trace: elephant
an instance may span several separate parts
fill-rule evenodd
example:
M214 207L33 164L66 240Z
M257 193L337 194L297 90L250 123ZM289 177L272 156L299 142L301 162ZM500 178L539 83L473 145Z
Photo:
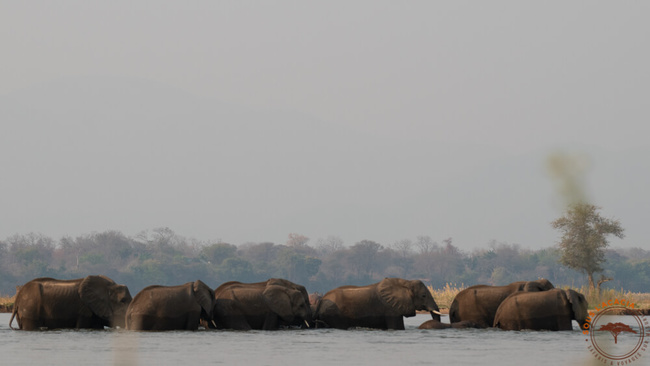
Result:
M345 329L357 327L404 330L404 316L411 317L416 315L416 310L429 311L433 319L440 321L440 314L439 309L429 290L420 280L407 280L399 278L387 278L377 283L365 286L342 286L327 292L318 303L315 317L317 326Z
M132 298L127 286L118 284L108 277L99 275L92 275L84 278L69 280L62 280L51 278L36 278L23 285L17 293L11 318L9 324L12 329L17 329L11 326L15 317L18 324L18 329L29 330L71 328L104 329L104 327L124 327L124 319L127 308Z
M482 328L480 325L471 321L463 321L449 324L447 323L443 323L440 321L432 319L421 324L417 329L446 329L453 328L457 329L474 328Z
M252 283L244 283L233 281L222 284L215 291L214 319L216 328L221 329L250 330L275 330L283 326L295 326L304 324L308 327L313 326L313 320L306 289L302 286L284 279L270 279L264 282Z
M469 287L459 292L455 297L450 306L449 315L450 323L454 323L462 321L471 321L485 328L492 327L496 311L503 300L511 294L519 291L532 292L546 291L554 288L553 284L549 281L544 279L533 281L518 281L505 286L499 286L477 285Z
M212 322L214 303L214 291L201 280L176 286L163 286L155 285L146 287L137 294L129 306L126 313L126 328L130 330L197 330L201 321Z
M588 304L583 294L572 290L553 289L545 292L521 292L513 293L502 302L497 311L494 322L494 327L506 330L520 330L524 329L557 331L564 330L572 330L572 320L576 320L582 330L586 323L588 315Z

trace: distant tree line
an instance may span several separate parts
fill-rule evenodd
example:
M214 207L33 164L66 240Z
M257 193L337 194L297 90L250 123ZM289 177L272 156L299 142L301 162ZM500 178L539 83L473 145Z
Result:
M519 245L491 241L486 248L466 252L453 245L452 238L436 241L427 235L385 244L366 239L350 245L335 236L319 239L312 243L309 238L298 234L290 234L286 242L280 244L269 242L245 243L238 246L222 242L203 242L179 236L168 228L159 228L129 237L118 231L109 231L74 237L64 237L57 240L35 233L15 235L0 241L0 294L11 295L17 286L37 277L51 277L65 279L79 278L91 274L105 274L119 283L128 285L133 295L146 286L153 284L172 285L201 279L213 288L230 279L245 282L262 281L272 277L280 277L305 285L309 291L323 292L342 285L363 285L378 281L385 277L400 277L421 280L437 289L451 283L457 286L479 284L503 285L517 280L547 278L556 285L583 286L587 281L585 275L559 263L561 256L558 246L535 250L524 249ZM604 287L636 292L650 292L650 251L639 249L607 249L602 274L612 278Z

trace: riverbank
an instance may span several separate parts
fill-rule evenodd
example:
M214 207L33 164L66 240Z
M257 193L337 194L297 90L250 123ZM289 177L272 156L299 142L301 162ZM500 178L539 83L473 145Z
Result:
M0 313L9 313L13 311L13 307L15 299L15 295L11 297L0 297Z

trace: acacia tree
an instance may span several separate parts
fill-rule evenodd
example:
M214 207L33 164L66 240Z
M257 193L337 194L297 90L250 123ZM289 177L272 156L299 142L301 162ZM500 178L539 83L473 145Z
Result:
M584 273L588 276L590 292L595 289L594 274L603 271L602 265L605 261L605 250L608 246L607 235L613 235L619 238L624 238L623 229L618 220L608 219L603 218L597 211L601 208L585 203L579 203L570 205L565 215L552 222L552 227L562 232L562 236L558 244L561 254L560 263Z
M600 327L599 331L608 331L612 334L613 338L614 336L615 344L617 344L617 338L619 334L623 332L627 332L636 334L637 332L633 330L630 326L623 323L618 322L616 323L611 323L611 322L607 324Z

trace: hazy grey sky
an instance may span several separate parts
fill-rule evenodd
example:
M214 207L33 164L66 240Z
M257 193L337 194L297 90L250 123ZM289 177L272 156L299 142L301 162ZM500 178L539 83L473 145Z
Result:
M292 231L316 239L337 234L349 245L366 238L388 245L399 239L428 235L439 241L451 236L460 248L484 247L492 240L536 248L552 246L558 237L548 223L562 214L562 203L543 167L549 155L563 150L589 161L584 190L605 216L620 219L628 237L614 245L648 247L649 170L650 30L650 4L643 2L491 2L431 1L416 2L344 1L338 2L158 1L138 2L2 1L0 5L0 168L0 238L33 231L56 237L114 229L129 234L166 225L180 234L204 240L284 242Z

